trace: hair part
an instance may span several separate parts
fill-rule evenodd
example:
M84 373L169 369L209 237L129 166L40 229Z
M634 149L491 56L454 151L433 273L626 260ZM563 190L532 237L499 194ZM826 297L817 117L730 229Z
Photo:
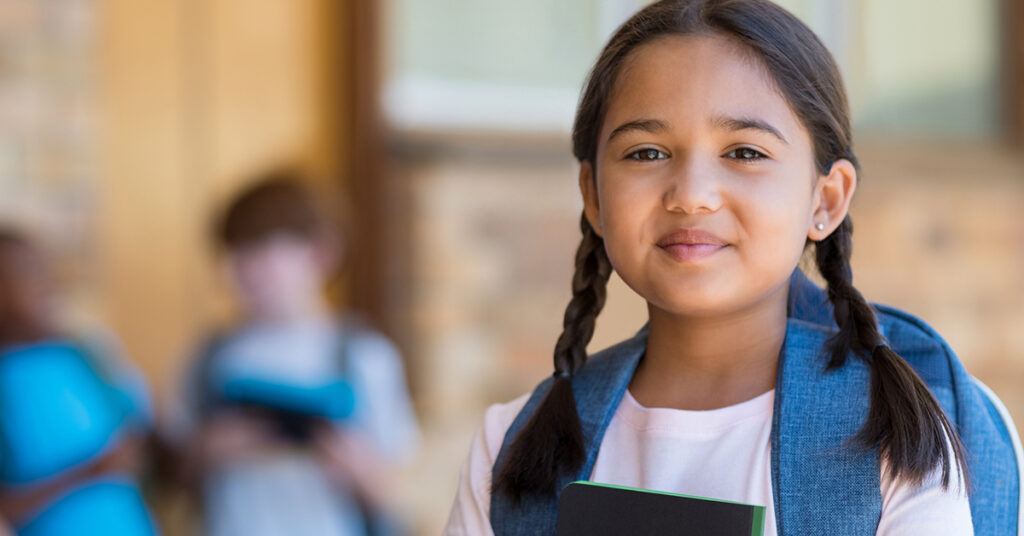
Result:
M739 43L759 61L811 137L817 173L826 175L837 160L846 159L856 167L848 103L837 64L819 38L793 15L767 0L661 0L639 11L615 32L590 72L581 95L572 135L574 156L582 163L596 164L598 141L614 86L629 57L638 47L666 35L720 35ZM818 267L828 284L828 294L839 331L828 343L829 367L839 367L851 352L870 363L872 372L869 415L854 441L863 447L879 449L879 456L888 461L890 474L919 484L933 468L942 467L943 485L948 486L953 464L967 482L964 450L958 435L925 383L901 357L883 343L872 308L853 286L849 262L852 227L848 216L838 230L815 246ZM602 243L584 218L581 224L584 236L577 254L572 299L566 311L563 333L555 347L554 361L556 377L544 399L512 443L493 484L493 490L517 500L529 493L553 494L559 475L579 469L584 455L579 422L569 376L586 362L586 346L593 332L594 321L603 304L606 281L611 268Z

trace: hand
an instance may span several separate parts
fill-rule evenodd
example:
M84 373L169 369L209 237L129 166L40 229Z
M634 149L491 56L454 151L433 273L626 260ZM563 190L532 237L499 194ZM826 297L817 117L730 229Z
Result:
M266 419L248 412L232 410L223 410L213 415L203 424L199 434L200 454L205 464L215 464L260 452L278 443L275 426Z
M123 473L136 474L142 466L142 439L135 435L124 435L105 454L84 470L85 477L95 477L111 473Z
M382 507L387 501L392 468L390 463L378 455L370 441L355 431L342 431L329 423L325 423L314 430L313 443L325 469L335 480L349 485L370 507Z

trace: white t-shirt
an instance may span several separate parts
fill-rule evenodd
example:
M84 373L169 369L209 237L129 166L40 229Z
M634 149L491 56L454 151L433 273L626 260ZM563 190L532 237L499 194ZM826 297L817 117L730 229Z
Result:
M341 536L363 533L362 515L350 496L329 479L319 462L303 449L273 451L263 456L236 460L213 468L204 475L205 524L204 533L211 536L299 534L314 536ZM348 342L346 373L356 401L354 413L336 426L341 434L350 429L364 435L382 458L397 463L407 460L419 445L419 431L406 387L402 359L392 344L381 335L366 333ZM240 377L271 380L298 386L315 386L338 373L342 333L332 321L288 326L250 326L233 335L220 350L210 372L213 377ZM184 440L195 426L197 408L184 408L184 414L179 416L177 435ZM200 386L193 384L200 379L192 375L185 387L187 401L194 401Z
M604 435L590 481L720 499L766 506L765 536L777 535L771 480L770 441L774 390L736 405L705 411L642 407L627 390ZM883 465L881 478L882 512L877 535L972 535L973 531L968 500L962 486L951 485L948 491L941 489L941 471L934 472L919 488L888 478ZM529 394L508 403L491 406L486 412L482 428L474 438L467 461L462 470L458 491L444 535L493 535L489 519L491 472L506 431L525 404Z

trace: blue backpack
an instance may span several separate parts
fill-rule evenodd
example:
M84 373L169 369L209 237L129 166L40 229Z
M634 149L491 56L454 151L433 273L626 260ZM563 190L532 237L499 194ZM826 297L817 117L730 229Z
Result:
M226 407L240 407L259 408L282 421L293 423L310 419L326 419L332 421L341 421L350 417L356 409L356 395L349 380L348 362L352 340L372 333L356 317L339 324L341 344L337 351L333 377L324 377L318 385L297 385L271 378L236 375L227 377L219 373L218 366L224 351L229 345L233 337L233 333L221 333L210 337L197 358L192 379L196 386L196 409L199 416L204 419L217 410ZM301 440L304 433L284 430L290 434L296 433Z
M0 484L13 490L26 489L97 460L117 444L134 409L132 401L104 380L96 371L87 354L74 345L59 341L11 348L0 355ZM34 536L53 536L69 534L105 534L113 536L148 536L156 533L136 483L129 475L108 475L76 485L73 489L65 490L18 528L18 533Z
M857 433L867 414L871 370L861 359L848 359L840 369L825 371L824 344L836 329L826 294L797 270L790 281L788 325L777 377L771 438L771 464L774 507L779 535L875 535L881 512L880 469L877 449L865 450L849 447L846 442ZM930 388L963 440L971 484L968 497L976 536L1007 536L1020 532L1021 448L1015 427L1002 404L989 389L968 374L946 343L921 320L893 308L875 305L880 329L892 348L913 367ZM559 490L571 481L589 479L605 431L646 348L647 331L596 354L571 378L584 436L585 461L579 473L561 476ZM558 497L527 496L518 505L500 493L491 497L490 518L496 536L555 534ZM539 385L507 431L494 466L500 468L515 437L539 405L552 383L550 377Z

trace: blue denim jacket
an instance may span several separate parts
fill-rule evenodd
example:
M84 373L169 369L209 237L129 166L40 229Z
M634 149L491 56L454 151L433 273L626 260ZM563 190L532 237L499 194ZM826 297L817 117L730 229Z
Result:
M837 370L825 372L824 343L837 330L825 294L797 269L790 281L788 328L779 361L771 436L771 464L774 506L780 536L827 534L867 535L876 533L881 511L879 452L847 446L847 441L856 434L868 413L871 370L862 359L850 359ZM919 319L895 309L876 305L880 329L896 352L909 362L930 388L960 434L967 452L972 516L976 535L1017 535L1020 482L1014 446L1016 431L1004 421L997 398L970 376L942 338ZM585 461L578 474L562 476L557 489L574 480L589 480L607 427L646 348L646 328L632 338L593 355L571 379L584 434ZM496 536L555 534L558 497L526 496L518 505L498 493L491 498L490 518ZM512 440L539 405L552 383L550 377L538 386L508 430L494 467L502 465Z

